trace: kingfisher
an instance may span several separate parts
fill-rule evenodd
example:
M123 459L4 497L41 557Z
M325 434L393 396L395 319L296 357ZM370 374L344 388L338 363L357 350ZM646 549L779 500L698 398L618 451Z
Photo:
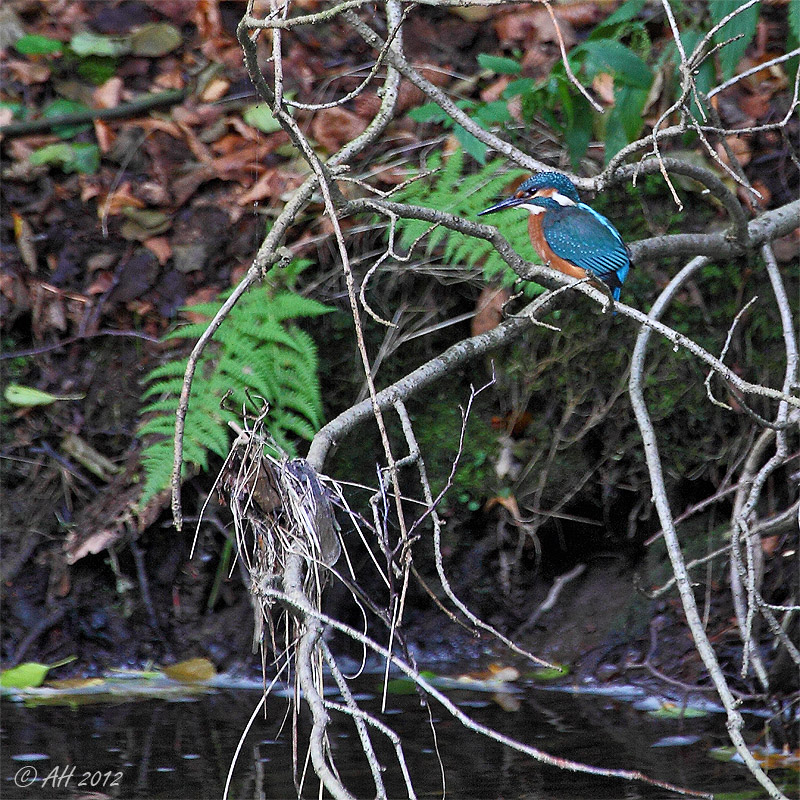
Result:
M581 201L575 185L566 175L556 172L540 172L530 177L521 184L513 195L480 212L479 216L514 207L524 208L530 212L528 228L532 246L544 263L572 277L599 280L607 286L615 302L619 299L621 288L631 266L629 252L618 231L608 219Z

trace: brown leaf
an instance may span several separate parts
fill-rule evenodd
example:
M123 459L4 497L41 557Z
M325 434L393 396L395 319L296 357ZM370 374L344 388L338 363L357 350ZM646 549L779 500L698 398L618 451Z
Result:
M212 79L206 86L199 97L205 102L215 102L224 97L230 87L230 82L226 79L217 77Z
M5 61L5 68L16 80L25 85L29 85L43 83L49 80L51 73L50 69L42 64L35 63L13 59L9 59Z
M13 211L11 213L17 246L22 262L30 272L35 273L37 269L37 255L33 235L33 230L29 222L19 214Z
M97 273L97 274L93 281L86 290L86 293L91 296L99 295L103 294L110 289L114 282L114 278L112 273L107 271L102 271Z
M207 286L199 289L195 292L185 298L184 306L188 307L181 312L181 317L186 319L189 323L199 323L208 321L208 316L204 314L202 315L191 311L191 306L211 302L215 300L219 293L219 288L214 286Z
M744 95L740 98L739 103L740 108L745 115L752 120L757 121L767 116L771 108L770 96L766 93L755 93Z
M156 236L143 241L143 245L155 255L161 266L165 265L173 253L168 238L164 236Z
M733 155L742 166L746 166L751 159L752 153L748 137L733 135L726 137L726 142ZM726 165L730 166L730 160L726 150L721 144L717 144L716 151L720 158Z
M615 104L614 85L614 76L608 73L598 73L592 81L592 87L605 105L612 106Z
M608 15L608 9L604 10L598 2L592 2L577 2L566 5L561 5L555 6L553 10L559 22L563 21L567 22L576 28L582 28L594 26Z
M140 199L132 193L130 181L127 181L122 184L111 195L107 196L103 202L98 204L98 215L116 216L121 213L125 207L139 208L144 208L146 204Z
M102 120L94 120L94 130L100 151L104 154L108 153L113 147L116 141L116 134L111 126Z
M494 102L501 99L503 92L513 79L511 75L502 75L495 80L480 92L480 98L482 102L489 103Z
M533 43L558 42L558 37L556 29L550 16L544 8L538 7L526 11L509 13L495 20L494 27L502 46L506 48L523 43L529 44ZM559 27L566 49L569 50L577 41L574 30L569 22L565 19L559 21Z
M341 147L354 139L364 131L367 124L365 120L354 113L342 108L336 107L320 111L314 118L311 128L312 134L318 143L330 153L338 151Z
M121 78L115 76L110 78L103 84L95 89L92 94L93 101L95 106L102 109L114 108L120 104L123 82Z
M781 540L781 537L777 535L769 535L771 536L762 537L761 542L762 550L765 556L770 557L775 553Z
M508 290L492 286L485 286L477 300L476 311L471 324L471 335L475 336L493 330L503 321L503 307L510 297Z

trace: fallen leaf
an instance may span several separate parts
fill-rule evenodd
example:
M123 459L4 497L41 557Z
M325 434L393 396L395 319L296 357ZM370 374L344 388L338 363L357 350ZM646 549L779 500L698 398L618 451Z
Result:
M324 109L315 115L311 128L312 135L323 148L330 153L336 152L344 145L356 138L365 130L367 123L363 118L354 113L339 107Z
M200 99L206 102L216 102L226 95L231 82L223 78L213 78L207 85L200 95Z
M172 254L171 246L167 237L161 236L157 236L143 241L144 246L154 254L162 266L166 264Z
M592 87L606 106L612 106L615 104L614 85L614 77L609 73L601 72L596 75L592 82Z
M92 282L87 288L86 291L87 295L93 296L105 294L113 285L114 281L113 273L106 271L99 271Z
M94 130L100 152L106 154L112 149L116 141L116 134L111 126L107 123L101 120L94 120Z
M16 80L25 85L30 85L43 83L49 80L51 73L50 69L44 65L30 62L13 59L7 59L4 67Z
M33 234L33 230L30 224L26 219L16 212L12 210L11 214L13 221L14 232L17 246L22 262L30 272L35 273L37 269L37 256Z
M126 181L116 190L111 194L107 196L103 202L98 204L98 216L102 218L104 215L111 216L115 216L123 212L124 208L145 208L145 203L132 193L130 182Z
M483 102L488 103L495 102L501 99L504 91L514 78L510 75L501 75L495 80L480 92L480 97Z
M523 42L528 43L558 42L558 36L554 24L546 10L542 8L535 8L524 11L509 13L495 20L494 25L495 31L502 46L508 48ZM572 25L565 19L559 21L559 29L567 51L571 48L577 41Z
M159 57L165 55L178 47L182 41L182 36L176 27L168 23L152 23L141 27L131 35L130 40L132 55L147 57Z
M184 683L192 683L206 681L212 678L217 674L215 667L212 662L205 658L192 658L163 668L163 672L172 679Z
M507 289L493 286L485 286L481 293L476 304L476 311L471 324L471 335L475 336L493 330L503 321L503 309L505 304L511 296Z
M116 76L109 79L103 84L95 89L92 94L93 102L97 108L114 108L118 106L120 102L123 85L122 79Z
M747 137L739 135L727 136L725 140L731 152L741 166L746 166L751 159L752 153L750 143ZM717 153L722 161L730 167L731 161L725 148L720 142L716 148Z

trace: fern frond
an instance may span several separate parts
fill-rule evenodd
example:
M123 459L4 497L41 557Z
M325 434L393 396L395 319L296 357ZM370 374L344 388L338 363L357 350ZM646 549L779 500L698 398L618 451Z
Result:
M513 180L525 174L522 170L504 171L505 160L501 159L490 161L474 174L464 175L464 153L460 147L449 158L442 168L427 181L415 181L391 197L399 202L416 204L457 215L467 219L474 219L479 212L495 202ZM504 284L512 284L517 278L489 243L439 226L428 237L425 250L429 254L435 250L440 251L443 262L454 267L472 268L482 263L484 277L488 280L500 273ZM503 234L515 250L526 259L538 261L530 245L527 229L527 216L520 214L509 214L503 217ZM427 223L416 220L399 219L397 224L400 244L406 248L426 231ZM527 294L535 294L544 290L531 282ZM440 161L432 159L429 166L437 166Z
M264 398L271 404L265 427L279 446L291 454L295 452L294 437L310 440L322 421L322 405L318 375L317 349L311 337L290 321L315 317L333 310L318 302L286 290L270 293L268 289L255 289L241 299L215 334L214 344L203 356L194 377L185 424L184 460L204 470L208 469L208 454L213 453L223 458L227 455L231 436L227 423L239 415L230 409L250 408L247 396ZM150 416L139 426L138 435L147 439L142 456L145 479L140 506L169 485L172 471L174 422L186 365L186 358L174 359L151 370L146 379L141 399L155 398L143 407L141 414ZM193 323L178 328L167 336L172 339L194 339L205 331L206 323ZM193 313L212 318L225 298L223 293L219 301L191 307ZM226 408L221 407L222 398L227 395Z

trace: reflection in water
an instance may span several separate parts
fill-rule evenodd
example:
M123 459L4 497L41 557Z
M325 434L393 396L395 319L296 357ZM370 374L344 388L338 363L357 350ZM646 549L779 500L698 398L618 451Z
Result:
M254 691L221 691L187 702L150 701L74 708L42 707L30 709L3 701L0 795L5 799L76 798L84 796L124 798L220 798L238 738L259 697ZM520 696L519 710L510 714L483 694L461 691L448 693L470 716L543 750L590 764L641 770L647 775L698 790L735 791L758 787L741 765L714 762L708 755L709 747L727 744L723 714L688 720L660 720L612 698L529 689ZM525 800L587 800L597 798L659 798L676 797L648 786L565 772L542 765L467 730L434 705L436 743L416 695L389 696L389 709L383 720L401 735L418 797L441 797L441 772L435 750L437 743L447 779L447 797L457 800L503 798ZM291 716L286 698L275 697L257 719L243 747L233 778L230 798L275 800L298 797L292 776ZM331 732L331 745L345 785L358 797L374 797L374 788L352 724L339 718ZM390 798L405 796L404 784L389 743L373 732L375 748L387 769L385 780ZM364 676L355 685L365 709L377 713L379 677ZM36 769L39 781L26 789L15 786L14 778L24 766ZM317 797L317 781L308 779L304 797ZM662 747L666 737L681 737L682 746Z

